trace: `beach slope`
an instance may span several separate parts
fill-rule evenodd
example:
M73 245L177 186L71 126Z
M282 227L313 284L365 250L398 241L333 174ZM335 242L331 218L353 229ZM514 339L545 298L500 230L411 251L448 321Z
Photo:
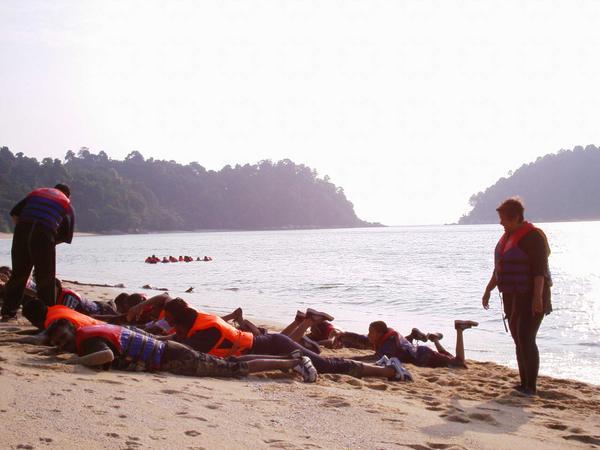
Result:
M290 449L341 448L484 449L543 449L600 447L600 387L574 381L541 377L539 397L525 398L510 388L519 378L515 371L497 364L469 361L469 370L425 369L407 366L415 378L415 383L401 383L375 379L356 379L348 376L322 375L316 384L303 384L296 375L274 372L238 380L226 380L131 372L99 372L82 367L65 365L62 361L67 355L46 354L47 348L5 343L0 346L0 417L5 426L0 441L1 448L29 449L34 448L285 448ZM93 298L114 298L114 292L105 288L77 286L78 290ZM20 324L0 324L0 338L27 326L21 318ZM357 353L346 350L326 352L334 356L349 356Z

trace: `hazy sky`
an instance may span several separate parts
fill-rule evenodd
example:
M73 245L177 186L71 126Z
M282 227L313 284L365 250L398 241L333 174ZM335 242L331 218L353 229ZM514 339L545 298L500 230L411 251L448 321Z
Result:
M94 154L101 150L118 159L135 149L147 157L199 163L210 169L221 169L222 165L288 158L311 166L343 188L361 218L392 224L452 223L468 210L468 198L526 162L574 145L600 144L600 1L517 0L509 1L276 0L250 1L16 1L0 0L0 144L36 157L63 157L67 150L87 146Z

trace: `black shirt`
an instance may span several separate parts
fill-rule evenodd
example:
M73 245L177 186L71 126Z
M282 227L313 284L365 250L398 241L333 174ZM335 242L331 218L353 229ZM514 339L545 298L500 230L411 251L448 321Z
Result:
M199 352L208 353L217 343L221 337L221 333L216 327L212 327L202 330L196 331L192 336L188 338L186 337L182 339L175 339L179 342L190 347Z

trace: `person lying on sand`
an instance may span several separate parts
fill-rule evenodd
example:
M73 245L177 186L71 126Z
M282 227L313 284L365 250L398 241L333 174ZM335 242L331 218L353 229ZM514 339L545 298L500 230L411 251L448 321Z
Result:
M333 320L333 316L310 308L305 312L298 311L293 321L281 331L281 334L288 336L294 341L315 353L320 354L321 350L318 343L306 334L307 330L312 330L324 322L329 323L328 320ZM242 309L238 308L232 314L232 320L238 324L237 328L243 331L251 332L255 336L268 333L266 329L257 326L247 319L244 318ZM223 316L221 317L225 320L230 320Z
M126 302L128 302L128 307L122 306L121 311L127 314L122 322L107 321L110 323L125 323L134 324L148 332L159 335L167 335L176 332L164 319L164 306L170 301L174 299L167 293L154 296L149 299L144 298L141 302L137 296L132 304L132 297L137 294L132 294ZM226 321L235 321L245 331L250 331L259 334L266 330L257 327L249 321L244 321L241 307L233 311L233 312L220 317ZM128 294L120 294L125 296Z
M375 349L375 356L385 361L385 358L397 358L401 361L411 363L417 366L434 368L443 367L461 367L466 368L464 351L463 330L477 326L478 322L455 320L456 335L456 357L446 351L439 341L444 336L439 333L434 333L425 335L415 328L410 336L411 340L405 338L381 321L371 322L368 337ZM432 341L436 347L437 352L426 346L416 346L411 342L412 338Z
M117 315L117 309L114 301L110 301L106 302L102 301L94 301L83 297L73 290L63 287L60 279L55 279L56 291L56 304L66 306L76 311L90 316L103 315Z
M239 330L217 316L197 311L190 307L182 299L174 299L165 304L165 319L175 328L176 332L174 339L198 351L221 357L249 355L287 355L296 350L300 351L303 356L308 356L319 373L330 373L347 374L360 378L364 376L383 377L392 380L407 381L413 379L397 358L390 358L383 367L340 358L324 358L306 349L285 335L280 333L262 334L255 337L252 333Z
M3 339L4 342L14 342L37 345L49 345L49 339L46 331L51 324L58 320L65 320L72 324L75 329L85 326L105 324L104 322L78 312L63 305L46 306L40 299L34 299L23 305L22 312L23 316L29 320L40 332L34 335L29 335L6 339ZM25 333L29 333L28 329Z
M146 333L120 326L107 324L81 327L77 329L65 318L52 323L47 330L50 343L57 346L59 350L73 352L79 355L65 361L70 364L79 364L95 367L150 371L164 371L179 375L202 377L242 377L256 372L292 369L301 374L305 382L316 382L317 373L309 358L298 353L275 358L269 356L251 355L225 359L198 352L182 344L172 341L163 342Z
M2 266L0 269L0 303L3 302L6 294L5 289L8 282L12 274L12 270L7 266ZM22 301L23 304L28 301L32 299L37 298L37 292L36 285L31 276L27 280L23 294Z

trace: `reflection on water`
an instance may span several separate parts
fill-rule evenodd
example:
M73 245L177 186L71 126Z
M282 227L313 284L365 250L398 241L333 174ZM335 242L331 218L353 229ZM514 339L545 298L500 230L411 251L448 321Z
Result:
M514 348L502 325L499 297L493 296L490 311L484 311L480 304L481 294L491 274L493 262L492 250L501 233L500 225L433 226L366 229L255 232L184 233L148 235L79 237L72 246L62 245L58 248L58 272L63 278L90 282L125 283L131 291L147 283L167 288L198 306L221 312L242 306L248 315L282 323L292 319L296 310L315 305L335 315L338 326L357 331L365 330L372 320L385 320L391 326L407 332L415 325L426 331L443 331L448 349L454 346L453 318L478 319L480 328L466 332L467 357L495 361L515 367ZM554 312L544 320L540 332L539 344L542 354L542 372L600 384L600 273L600 222L541 224L548 236L552 250L550 264L554 280L553 297ZM215 261L150 265L143 263L145 257L153 253L159 256L186 254L196 256L211 255ZM0 264L9 262L10 241L0 241ZM183 293L192 285L195 293Z

